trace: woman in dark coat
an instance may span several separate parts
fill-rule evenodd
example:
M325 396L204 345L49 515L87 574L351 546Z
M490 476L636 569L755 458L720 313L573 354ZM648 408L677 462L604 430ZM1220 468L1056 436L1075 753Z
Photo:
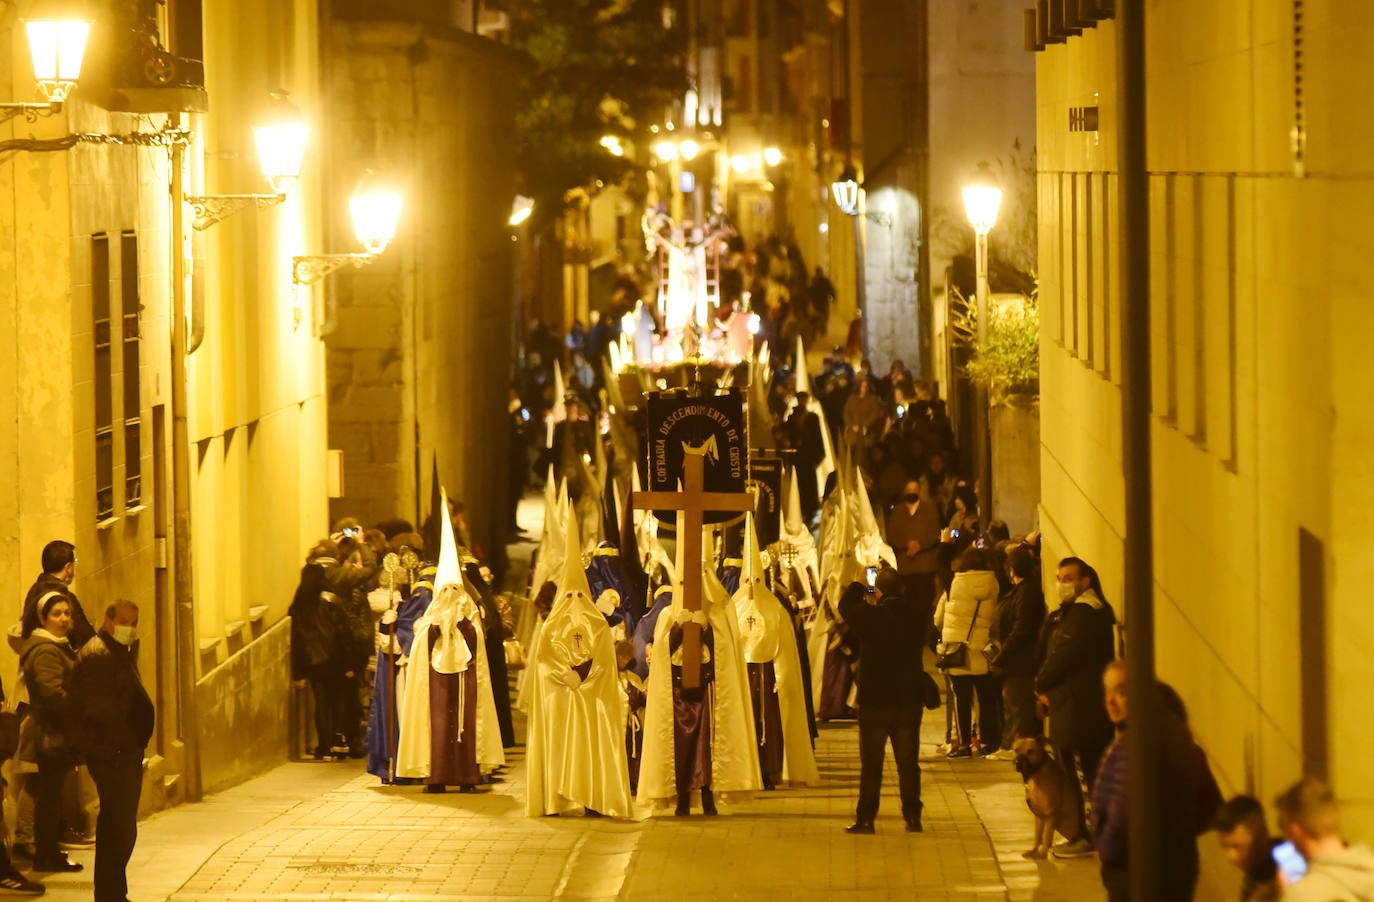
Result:
M30 711L22 742L28 749L24 760L37 760L38 772L32 784L35 807L34 835L35 843L34 869L38 871L80 872L82 865L70 861L59 847L62 788L78 759L66 738L71 675L75 664L75 653L67 639L73 623L71 606L65 595L51 591L41 599L38 606L41 626L31 632L21 651L20 667L30 693Z
M345 664L339 643L347 636L347 627L337 597L328 591L325 568L314 562L303 566L300 581L290 608L292 677L297 686L310 685L314 698L317 741L313 756L318 760L331 756L337 746L341 755L347 753L347 741L344 735L348 718L346 694L351 684L345 677Z

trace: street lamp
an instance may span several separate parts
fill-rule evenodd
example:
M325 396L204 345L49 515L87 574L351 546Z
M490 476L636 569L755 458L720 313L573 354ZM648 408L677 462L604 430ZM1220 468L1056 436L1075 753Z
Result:
M356 237L366 250L362 253L297 256L292 258L292 275L294 284L310 284L345 266L360 268L374 261L387 247L395 235L403 199L399 193L381 184L361 186L350 199L349 204Z
M509 226L518 227L531 217L535 204L534 199L521 195L517 195L513 202L511 214L508 221Z
M90 25L87 21L76 19L29 19L26 25L34 74L41 92L49 103L59 104L65 101L80 77Z
M963 190L966 215L976 234L975 250L976 260L976 313L977 345L980 350L986 347L989 312L988 250L988 235L998 216L1003 192L986 163L980 163L972 181ZM977 423L976 428L979 469L979 481L981 485L980 518L985 528L991 518L992 498L992 478L989 401L986 387L979 384L976 388ZM948 312L946 327L948 331Z
M868 318L866 309L865 262L865 255L862 221L859 208L860 204L860 187L855 170L852 165L847 165L839 177L831 186L831 194L838 208L853 220L855 241L856 303L860 318L862 353L864 357L868 356Z
M783 161L783 155L780 149L771 145L763 150L763 155L764 161L768 167L777 167Z
M273 193L267 194L228 194L189 196L185 198L195 212L194 229L202 231L247 208L254 207L261 209L281 204L299 177L310 130L298 109L290 101L287 92L273 92L271 108L261 124L254 128L254 137L261 171Z
M31 19L25 24L32 66L38 90L45 99L45 103L0 103L0 123L22 114L29 123L56 113L75 87L81 72L90 23L79 19Z
M700 151L700 146L694 140L688 139L681 142L678 148L679 153L684 160L689 161L694 160Z

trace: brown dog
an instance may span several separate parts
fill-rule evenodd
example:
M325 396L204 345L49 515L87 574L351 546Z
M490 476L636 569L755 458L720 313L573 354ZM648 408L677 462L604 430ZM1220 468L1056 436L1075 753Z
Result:
M1045 859L1051 847L1056 830L1070 841L1079 839L1078 793L1051 754L1049 742L1043 737L1017 738L1013 746L1015 770L1022 775L1027 803L1036 820L1035 845L1022 856L1029 859Z

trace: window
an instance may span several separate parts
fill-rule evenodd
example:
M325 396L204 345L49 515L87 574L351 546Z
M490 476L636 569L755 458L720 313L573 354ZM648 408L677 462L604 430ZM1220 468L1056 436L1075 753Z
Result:
M96 521L103 521L114 516L113 431L112 351L110 288L110 255L108 238L103 233L92 237L91 258L91 284L94 348L96 501Z
M141 305L139 299L137 234L125 231L121 237L121 296L123 363L123 400L125 457L125 509L141 505L141 407L139 314Z

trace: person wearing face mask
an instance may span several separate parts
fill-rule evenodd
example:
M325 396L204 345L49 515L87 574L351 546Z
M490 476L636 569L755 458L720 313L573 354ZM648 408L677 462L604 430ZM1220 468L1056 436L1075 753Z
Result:
M888 515L886 533L888 542L897 554L897 572L902 580L904 597L922 607L922 625L929 624L936 599L936 575L941 563L941 523L935 502L921 498L919 483L913 479L905 483L901 497ZM923 644L926 638L923 634L918 640Z
M1090 818L1090 792L1102 755L1113 737L1113 726L1107 715L1099 679L1105 667L1114 657L1114 612L1103 598L1096 571L1078 557L1061 559L1057 571L1058 608L1047 616L1037 642L1035 688L1037 700L1048 709L1051 741L1060 752L1059 759L1071 786L1080 788L1080 836L1085 838L1055 846L1053 852L1057 858L1087 857L1095 851L1086 831Z
M108 607L97 635L79 650L71 682L71 708L69 722L72 743L85 758L99 796L94 883L96 902L127 899L126 867L135 846L144 752L154 728L154 707L140 680L136 663L139 609L134 602L120 598Z

